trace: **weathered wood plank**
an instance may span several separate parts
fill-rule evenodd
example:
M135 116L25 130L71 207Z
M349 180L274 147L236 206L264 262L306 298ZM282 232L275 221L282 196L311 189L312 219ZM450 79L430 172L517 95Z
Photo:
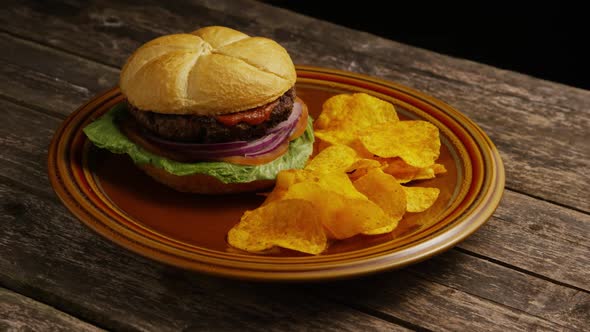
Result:
M318 285L310 286L310 290L342 302L376 311L389 313L413 323L419 322L422 326L436 330L520 330L533 330L546 327L530 325L528 318L521 321L523 325L514 324L512 314L525 313L561 325L555 329L582 330L590 324L590 318L587 314L590 303L590 293L558 285L454 250L450 251L427 261L408 268L408 272L419 277L409 283L400 277L401 272L389 272L376 276L368 277L362 285L353 281L343 281L330 285ZM494 316L482 315L480 309L497 305L498 303L516 310L511 314L494 312ZM438 320L439 301L445 303L445 318L442 322ZM426 284L423 279L431 281ZM429 313L424 314L425 307ZM459 296L458 291L464 293Z
M367 278L364 284L354 283L345 281L328 284L313 289L322 295L336 299L345 303L353 303L359 308L394 315L412 323L419 324L425 328L437 331L544 331L565 330L568 329L543 319L525 314L516 310L511 310L494 302L486 300L435 282L427 282L419 278L401 278L402 274L395 272L390 272Z
M518 255L513 254L509 255L502 255L498 257L494 254L498 252L493 246L489 247L485 250L476 250L477 246L469 246L470 250L493 257L502 261L510 260L510 264L534 271L541 274L548 273L552 273L551 277L568 282L572 282L572 278L575 278L574 284L584 288L588 285L580 283L587 279L582 264L581 267L571 266L565 269L556 269L552 266L549 270L544 268L548 264L543 260L539 260L535 257L531 258L522 254ZM50 52L45 58L48 63L44 66L51 68L62 62L73 61L69 55L57 52ZM490 243L496 243L497 238L507 239L512 237L508 237L501 232L506 229L501 224L495 236L485 237L487 238L495 238ZM528 210L523 210L518 208L518 204L531 204L532 201L520 202L516 205L511 205L511 207L503 210L508 215L514 211L525 211L526 214ZM37 104L41 107L51 107L52 103L50 99L37 100ZM76 67L86 68L86 70L92 70L86 60L74 59L79 62ZM20 85L32 85L36 83L33 79L33 83L29 83L28 77L18 78L12 81L22 82ZM561 227L561 233L569 234L567 236L575 236L576 232L571 233L567 233L564 225L568 225L567 220ZM552 247L557 249L553 253L558 255L560 250L564 249L563 244ZM516 235L520 237L526 235L531 230L521 229L521 232ZM545 236L544 241L552 241L555 234ZM571 238L566 241L577 241L579 242L585 240L582 238ZM87 85L91 85L94 79L91 75L86 75L87 79L91 82ZM529 245L529 242L515 241L515 243L522 243L522 245ZM27 45L34 47L34 45L30 45L26 43L18 47L24 47ZM29 94L19 94L26 99ZM563 275L565 273L569 274L569 277L564 278ZM578 276L580 269L583 273ZM34 130L32 128L22 130ZM544 205L550 208L552 205ZM529 224L534 221L528 220ZM4 83L11 82L11 79ZM509 243L504 246L509 247ZM23 50L29 52L26 48ZM578 231L577 234L583 234ZM540 250L538 248L531 250ZM578 260L572 260L573 263ZM526 260L530 258L530 262ZM512 200L507 201L512 203ZM40 91L44 91L42 88ZM501 207L499 211L503 209ZM547 222L545 224L551 224Z
M147 260L125 251L89 232L59 205L19 189L0 184L0 207L5 236L0 240L0 249L7 255L0 257L0 278L3 284L24 294L40 294L40 300L51 303L58 308L65 303L76 310L76 316L95 321L109 317L111 321L100 323L109 328L183 329L208 327L259 329L288 329L294 319L298 329L346 330L386 329L396 326L361 312L380 312L381 317L393 317L409 322L414 326L443 330L478 328L489 330L511 329L522 330L537 328L547 330L560 329L560 325L464 292L439 283L426 280L419 275L403 270L365 279L313 286L303 284L291 285L236 282L193 274ZM344 296L336 301L326 300L323 288ZM359 312L341 305L339 301L358 307ZM503 274L494 272L498 278L503 278ZM504 285L511 280L503 280Z
M166 293L158 288L177 283L174 278L160 283L159 271L174 271L195 282L204 283L198 291L204 296L193 301L206 301L207 294L236 283L194 275L163 266L138 257L96 237L72 217L52 197L47 201L14 188L0 194L0 202L4 202L0 215L11 218L2 222L5 230L0 241L0 251L6 254L3 262L0 257L1 283L17 284L18 290L31 294L44 293L50 303L75 305L84 317L103 319L113 313L79 306L81 302L108 301L109 293L119 294L125 286L127 294L134 293L138 298L151 295L135 288L142 287L136 280L147 280L142 269L149 268L152 280L146 281L144 286L153 291ZM426 297L439 298L442 286L463 294L450 306L440 312L445 317L461 306L465 296L472 296L470 304L494 302L563 326L575 327L585 321L576 314L578 308L588 301L587 292L575 296L576 290L539 279L467 255L451 252L449 257L426 263L427 268L417 268L421 285L415 292L421 293L428 289ZM4 115L10 126L0 128L0 149L7 152L1 159L0 175L44 192L48 189L44 163L27 161L45 158L47 142L52 131L36 132L37 127L28 120L35 115L38 121L54 126L60 123L59 119L0 100ZM550 215L553 229L547 229L542 242L532 242L530 246L536 250L552 247L556 250L569 250L572 242L584 243L583 235L590 223L586 222L585 215L556 206L557 213ZM589 250L574 252L580 259L569 261L559 267L562 275L551 275L555 268L547 261L548 269L537 263L537 256L528 261L528 252L513 252L509 257L495 256L496 248L481 251L475 242L473 251L512 263L534 267L535 273L549 275L563 281L575 283L582 287L588 286L586 266ZM497 247L509 247L514 239L504 233L516 231L523 240L530 231L528 225L534 220L523 217L514 221L512 228L488 226L505 222L495 217L479 231L490 232ZM396 276L390 283L371 286L372 282L361 279L351 282L344 290L354 286L378 292L379 287L397 289L397 279L415 279L414 273L393 272ZM257 293L255 285L243 284L254 288L246 294L233 291L225 296L228 303L245 301ZM514 204L526 206L523 202L533 201L531 209L548 209L534 205L535 200L520 194L508 192L507 197ZM512 309L486 304L482 307L509 320L514 318ZM66 292L81 292L80 287L102 288L101 292L90 298ZM553 306L559 298L570 301L558 313ZM93 277L97 269L101 269L104 261L109 261L110 268ZM529 212L508 206L499 212L515 210L528 217ZM353 297L338 299L351 307L356 305ZM408 312L395 313L384 312L396 318L407 317ZM445 276L445 271L453 271L455 278L448 282ZM511 294L518 299L537 302L527 307L524 302L511 299ZM145 312L136 313L143 318L153 314L148 307ZM116 327L123 323L116 320L105 325ZM33 259L45 249L44 260ZM433 289L426 280L433 279L438 285ZM302 293L313 298L317 290ZM332 305L315 298L319 306ZM84 280L85 286L78 285L74 280ZM565 231L568 225L574 231L572 235ZM54 271L69 271L66 277ZM494 281L488 284L483 280L486 276ZM110 285L102 285L102 280L111 280ZM136 271L130 271L126 264L131 264ZM39 280L33 277L43 270ZM496 292L498 288L504 289L505 293ZM182 295L184 285L177 290ZM9 136L18 131L20 136ZM469 283L474 279L481 280L476 283ZM8 257L15 257L13 261L7 261ZM410 319L411 324L421 325ZM428 305L440 305L435 301ZM366 307L369 312L376 308ZM90 254L87 248L94 248ZM48 249L46 243L53 244ZM482 271L479 275L472 271ZM530 287L520 287L528 283ZM287 293L288 299L294 295Z
M590 264L590 240L585 234L590 234L590 216L516 193L507 191L503 200L492 219L460 246L476 253L583 289L590 290L590 272L587 268ZM4 120L7 125L0 127L0 146L4 152L0 157L1 175L23 183L39 191L50 193L51 190L46 179L45 161L48 145L54 129L58 126L61 120L0 100L0 105L4 110ZM561 259L564 253L569 253L568 259Z
M590 325L590 317L587 312L590 305L590 292L586 292L575 289L563 287L554 283L525 274L503 266L462 253L457 250L452 250L447 253L410 268L411 271L429 280L467 293L482 298L487 299L547 320L575 330L581 330Z
M0 33L0 49L6 50L0 53L0 94L4 97L66 115L70 113L93 96L116 85L118 81L118 70L57 51L53 49L12 37L4 33Z
M461 60L426 50L406 45L367 33L347 28L279 8L256 4L251 1L243 1L236 3L229 1L203 0L196 4L212 10L251 21L245 29L253 33L260 33L260 29L271 30L270 35L287 42L299 43L295 37L304 36L310 40L320 41L329 48L345 48L357 53L365 53L376 59L385 60L397 67L402 66L414 68L417 72L421 70L426 74L440 77L453 82L480 82L482 88L489 88L494 92L543 102L547 104L559 104L574 105L588 103L581 90L568 87L560 94L548 93L557 86L566 87L552 82L536 79L515 72L503 70L471 61ZM167 10L179 15L187 12L188 8L172 8L167 6ZM351 61L350 66L353 71L357 65ZM186 15L188 24L191 16Z
M2 224L11 226L0 240L0 248L9 255L0 257L0 282L49 303L70 307L90 321L106 321L106 327L127 329L236 328L255 330L263 328L290 329L289 320L297 319L297 329L392 329L401 327L353 310L349 306L407 326L449 330L475 328L548 329L578 328L587 322L588 294L455 251L414 268L364 279L328 285L324 294L315 288L228 282L166 267L125 252L85 230L51 198L42 198L49 189L44 173L48 132L37 133L39 122L26 123L40 114L3 101L9 120L0 132L1 176L11 178L17 188L1 185ZM159 34L192 29L193 25L224 24L277 39L291 51L295 61L362 72L398 81L446 100L479 122L504 152L510 188L588 212L588 176L581 172L587 168L588 92L426 52L250 2L232 4L212 1L198 4L169 5L165 10L154 4L104 2L93 7L21 2L0 13L1 29L116 67L140 43ZM508 190L496 216L460 248L588 291L588 216ZM3 49L13 50L0 55L2 79L16 77L16 82L1 83L0 90L11 100L57 112L116 82L116 69L3 34ZM57 92L56 104L51 104L51 91L71 86L88 90ZM40 29L48 31L42 37L31 33ZM337 302L325 301L323 295L334 296ZM43 115L40 122L58 123ZM331 43L331 32L341 40ZM29 132L34 138L18 139ZM108 78L98 80L104 69ZM58 271L71 271L71 275L63 276ZM103 266L107 260L111 266L106 272ZM317 318L322 311L330 318ZM17 249L24 241L26 250ZM549 141L543 137L561 137Z
M39 193L43 193L49 197L54 197L53 191L47 179L47 172L46 168L48 147L54 132L62 120L0 99L0 109L2 109L2 126L0 126L0 167L0 175L13 181L23 184Z
M555 205L512 192L507 191L493 218L479 230L460 245L460 247L511 265L530 271L543 271L543 275L555 280L563 281L590 292L590 237L590 216L580 212L559 208Z
M27 68L0 60L0 65L3 69L0 73L0 97L14 102L32 107L38 110L55 114L59 114L63 117L71 112L91 98L90 90L79 87L68 82Z
M463 60L455 59L305 17L256 2L240 2L210 1L195 3L170 3L164 8L155 3L146 3L139 7L132 1L125 2L105 1L98 5L87 6L81 3L54 5L15 3L0 19L9 31L80 55L119 67L131 51L143 42L160 34L190 30L198 26L213 24L226 24L254 34L269 36L282 43L290 52L295 62L345 69L385 78L408 85L435 96L453 105L472 118L491 136L500 149L506 164L509 188L588 212L590 205L584 194L590 186L590 178L585 171L590 165L590 161L586 156L590 153L585 134L590 127L590 92L536 79ZM43 24L49 35L38 36L39 22ZM18 25L8 24L18 16Z
M0 326L0 330L8 332L17 331L103 331L103 330L69 315L54 308L21 295L0 287Z
M333 302L320 299L296 286L238 282L199 275L153 262L126 251L100 238L76 220L61 206L54 202L20 189L0 184L0 221L3 226L3 235L0 239L0 281L6 286L56 307L75 311L77 316L90 321L98 321L107 329L135 329L161 331L194 330L227 330L240 329L249 331L272 330L318 330L335 331L384 330L404 331L403 327Z
M526 223L515 234L512 227L507 227L499 221L495 219L475 235L484 234L474 246L472 239L462 246L470 250L531 271L587 289L588 272L582 264L577 264L580 260L584 261L588 259L582 250L585 246L573 246L576 258L564 262L558 259L562 250L570 251L568 243L588 243L585 237L576 237L576 234L588 234L588 227L579 229L571 232L573 220L582 220L583 215L574 213L573 217L561 212L562 217L546 219L543 215L539 216L540 211L555 209L551 204L544 204L517 195L512 198L506 199L498 211L503 211L504 217L499 217L505 221L514 211L521 210L520 206L534 205L536 207L526 214L519 214L519 221ZM21 82L13 88L15 95L30 103L49 108L53 105L51 98L36 100L30 97L38 94L19 93L18 86L35 86L37 80L28 78L34 76L34 72L23 77L15 76L13 80L6 80L2 83L7 85L13 82ZM45 58L48 62L59 63L70 61L76 61L72 67L83 68L87 71L97 70L90 62L58 52L49 52ZM536 227L553 228L553 232L547 232L541 237L535 236L535 232L530 231ZM531 241L535 241L535 246L527 248L530 244L519 239L530 234ZM554 245L555 237L565 233L564 243ZM23 43L18 47L23 48L23 52L28 52L27 46L35 49L35 45L28 43ZM87 74L86 77L89 82L83 81L83 84L92 85L95 77ZM495 245L499 239L504 239L505 244L498 250ZM543 254L546 259L539 259L539 254L528 256L529 251ZM493 234L485 234L491 227L497 228ZM111 70L111 81L115 81L115 73ZM27 127L26 131L33 131L34 127ZM46 90L40 87L39 94ZM55 66L45 65L45 68L51 68ZM52 92L44 92L48 97ZM78 73L66 74L62 76L73 75ZM566 268L555 268L558 266L563 267L564 263ZM102 88L95 85L94 89ZM42 158L40 155L36 162ZM580 221L576 224L584 224ZM508 243L507 239L513 240ZM486 246L477 247L482 244Z

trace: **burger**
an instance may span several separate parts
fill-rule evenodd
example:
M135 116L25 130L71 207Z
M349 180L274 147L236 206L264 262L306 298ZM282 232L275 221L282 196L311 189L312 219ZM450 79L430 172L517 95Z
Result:
M97 146L116 153L129 155L136 165L155 180L179 191L206 194L222 194L261 190L273 185L278 173L283 170L303 167L313 150L313 129L305 103L296 96L295 86L296 76L294 65L286 50L273 40L260 37L253 37L226 27L212 26L199 29L189 34L175 34L159 37L138 48L129 58L121 71L119 87L126 100L84 128L85 135Z

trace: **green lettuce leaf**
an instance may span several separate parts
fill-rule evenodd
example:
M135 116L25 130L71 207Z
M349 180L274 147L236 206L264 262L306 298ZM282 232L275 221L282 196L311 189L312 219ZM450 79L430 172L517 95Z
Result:
M117 105L104 115L85 127L83 131L90 140L97 146L118 154L128 154L136 164L149 163L156 167L164 169L168 172L180 176L198 173L205 174L215 177L224 183L244 183L259 180L273 180L281 170L303 168L312 152L314 139L311 116L309 118L307 128L303 135L290 143L289 150L282 156L269 163L255 166L245 165L239 165L223 162L205 162L185 163L172 160L150 153L127 138L119 129L116 123L118 118L127 115L126 105L122 103Z

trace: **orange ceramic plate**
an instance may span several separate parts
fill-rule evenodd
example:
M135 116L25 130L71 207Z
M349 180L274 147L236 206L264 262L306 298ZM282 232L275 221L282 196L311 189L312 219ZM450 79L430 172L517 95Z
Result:
M353 73L314 67L298 66L297 94L308 104L311 115L317 117L323 102L333 94L362 91L392 102L404 119L422 119L433 123L440 129L442 145L439 163L444 164L448 172L432 180L422 181L418 185L439 187L441 193L435 205L423 213L407 214L393 233L379 236L359 236L333 244L326 253L319 256L309 256L286 250L278 250L269 255L254 255L236 251L226 244L226 234L245 210L258 207L264 198L254 194L214 197L178 193L155 182L136 168L127 156L112 154L95 148L86 138L81 129L124 99L118 89L113 89L93 99L69 116L57 131L50 146L48 161L49 177L56 192L67 208L83 222L103 236L139 254L177 266L216 275L254 280L310 280L331 279L362 275L388 269L397 268L420 261L450 248L477 230L493 213L500 201L504 187L504 170L498 151L483 131L465 116L445 103L401 85Z

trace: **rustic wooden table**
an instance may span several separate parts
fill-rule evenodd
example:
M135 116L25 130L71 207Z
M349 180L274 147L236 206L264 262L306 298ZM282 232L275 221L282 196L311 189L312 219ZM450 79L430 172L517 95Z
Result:
M418 49L251 1L102 1L90 4L85 1L17 1L4 1L0 15L0 106L3 110L0 135L0 330L77 330L257 330L588 330L590 322L590 92ZM242 282L206 276L157 263L127 251L98 236L72 216L54 195L46 174L47 147L57 126L75 109L96 94L116 85L121 64L138 45L159 35L186 31L211 24L231 26L247 33L274 38L288 49L295 63L336 68L372 75L410 86L447 102L478 123L498 146L504 161L508 179L503 201L490 221L460 245L428 261L402 269L353 280L324 283L276 284Z

